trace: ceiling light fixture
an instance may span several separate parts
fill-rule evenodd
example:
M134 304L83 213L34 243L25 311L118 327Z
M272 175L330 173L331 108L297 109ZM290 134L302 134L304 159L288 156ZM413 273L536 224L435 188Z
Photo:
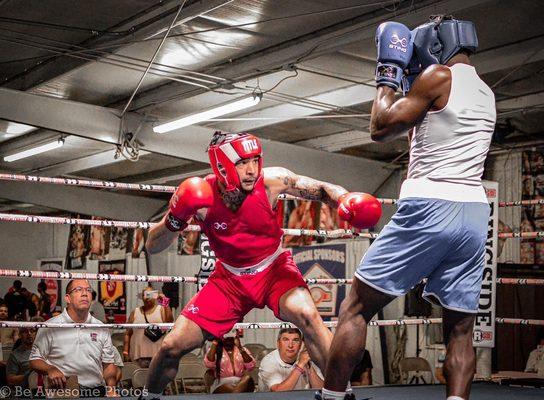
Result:
M48 151L58 148L64 145L64 138L60 138L56 141L47 143L22 151L13 154L8 156L4 157L4 161L8 162L12 162L18 160L35 155Z
M232 102L227 103L204 111L188 115L154 127L153 130L157 133L164 133L204 121L212 119L216 117L228 114L248 108L256 105L262 100L262 94L259 93L244 97Z

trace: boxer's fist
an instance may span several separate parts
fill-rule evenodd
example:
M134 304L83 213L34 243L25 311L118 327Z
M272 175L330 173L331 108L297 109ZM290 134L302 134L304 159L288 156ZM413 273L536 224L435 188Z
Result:
M169 211L165 219L165 224L168 229L172 231L179 231L186 227L186 222L190 217L196 213L198 209L212 206L214 197L211 185L204 179L198 177L195 177L184 180L178 187L171 199L169 205Z
M417 77L418 77L422 70L417 56L414 51L413 55L405 70L405 75L402 81L401 88L404 96L406 95L412 87Z
M412 57L413 47L410 30L403 24L395 22L387 22L380 24L376 32L377 58L378 64L376 70L376 78L377 86L385 85L397 90L401 83L404 71Z
M355 193L346 193L339 198L337 211L340 218L346 221L356 228L361 229L366 229L374 226L380 219L382 211L380 202L373 196L369 194L353 192Z

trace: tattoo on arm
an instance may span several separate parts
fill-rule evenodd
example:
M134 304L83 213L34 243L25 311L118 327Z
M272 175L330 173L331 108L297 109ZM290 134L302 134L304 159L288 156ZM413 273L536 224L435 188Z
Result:
M292 175L284 177L284 183L286 187L285 192L294 196L302 198L307 200L318 201L325 203L333 208L336 208L338 197L348 191L340 186L334 185L329 183L316 180L308 177Z

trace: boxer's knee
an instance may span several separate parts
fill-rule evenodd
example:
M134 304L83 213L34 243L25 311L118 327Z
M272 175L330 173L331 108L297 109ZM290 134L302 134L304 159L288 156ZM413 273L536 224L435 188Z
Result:
M318 312L315 306L307 306L301 308L298 315L296 324L301 330L305 332L315 329L321 322L321 317Z
M160 354L166 358L173 359L177 359L182 357L183 351L182 347L172 339L166 337L163 341L159 350Z
M190 335L185 335L173 334L173 332L164 338L159 351L165 357L171 359L179 359L184 355L200 346L201 341L197 338Z

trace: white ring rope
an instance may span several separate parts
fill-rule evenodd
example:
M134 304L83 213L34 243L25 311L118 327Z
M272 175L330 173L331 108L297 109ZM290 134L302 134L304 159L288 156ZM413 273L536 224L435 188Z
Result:
M503 239L510 238L537 238L544 237L544 231L538 231L534 232L499 232L498 234L498 238L505 238Z
M38 223L65 224L73 225L72 224L96 226L108 227L137 228L148 229L157 224L149 222L119 221L111 220L73 218L41 216L33 215L0 213L0 221ZM378 237L378 233L359 233L343 229L338 229L330 231L322 230L298 229L283 229L284 235L301 236L308 236L328 238L334 239L339 238L351 238L356 237L374 239ZM536 232L516 232L512 233L506 232L498 232L498 238L535 238L544 237L544 231L538 231ZM199 225L190 225L183 231L200 231Z
M76 328L91 329L95 328L106 329L140 329L150 327L155 327L163 329L172 329L175 323L147 323L131 324L127 323L119 324L59 323L35 322L15 321L1 321L0 327L21 328ZM439 324L443 322L441 318L416 318L412 319L384 320L374 320L369 323L369 326L387 326L431 324ZM234 325L233 329L278 329L294 327L296 325L286 322L250 322L246 323L239 323ZM336 327L338 321L324 321L325 327Z
M61 323L33 322L16 321L1 321L0 327L17 328L65 328L98 329L143 329L149 327L167 330L173 328L174 323L147 323L127 324L129 323L115 324ZM442 324L442 318L415 318L411 319L383 320L373 320L368 323L369 326L378 326L383 327L388 326L411 325L419 325ZM296 326L287 322L250 322L234 324L233 329L280 329L294 327ZM544 320L508 318L495 318L496 322L502 324L544 326ZM338 321L324 321L324 325L329 328L337 326Z
M19 181L50 184L75 186L101 188L158 192L167 193L175 193L176 187L174 186L149 184L141 184L117 182L101 180L96 180L73 178L59 178L17 174L12 174L0 173L0 180ZM508 201L499 202L499 207L527 206L540 205L544 205L544 199L532 199L528 200ZM397 204L398 199L378 198L379 203L390 205ZM280 199L295 200L300 198L288 195L280 195Z
M157 223L147 222L121 221L95 219L97 220L89 219L58 217L43 216L19 214L14 214L0 213L0 221L15 222L42 223L73 225L85 225L107 227L134 228L148 229L158 224ZM296 229L283 229L284 235L301 236L311 236L327 238L350 238L354 237L367 238L375 238L379 235L376 233L359 233L349 230L339 229L330 231L322 230ZM199 225L190 225L183 231L200 231Z
M208 279L200 279L196 277L185 276L151 275L112 274L96 273L46 271L42 271L26 269L0 269L0 277L9 277L62 280L83 279L93 281L143 282L157 282L196 283L205 283ZM306 278L306 283L310 285L352 285L353 279L349 278ZM544 279L518 278L496 278L498 284L523 285L544 285Z
M544 205L544 199L533 199L529 200L511 201L499 202L499 207L504 207L523 206Z
M167 193L174 193L177 188L176 186L172 186L148 184L140 184L116 182L110 181L69 178L60 178L46 177L27 175L0 173L0 180L18 181L53 184L60 185L115 189L158 192ZM378 201L383 204L393 205L397 203L397 199L378 198ZM305 200L289 195L280 195L279 198L289 200Z

